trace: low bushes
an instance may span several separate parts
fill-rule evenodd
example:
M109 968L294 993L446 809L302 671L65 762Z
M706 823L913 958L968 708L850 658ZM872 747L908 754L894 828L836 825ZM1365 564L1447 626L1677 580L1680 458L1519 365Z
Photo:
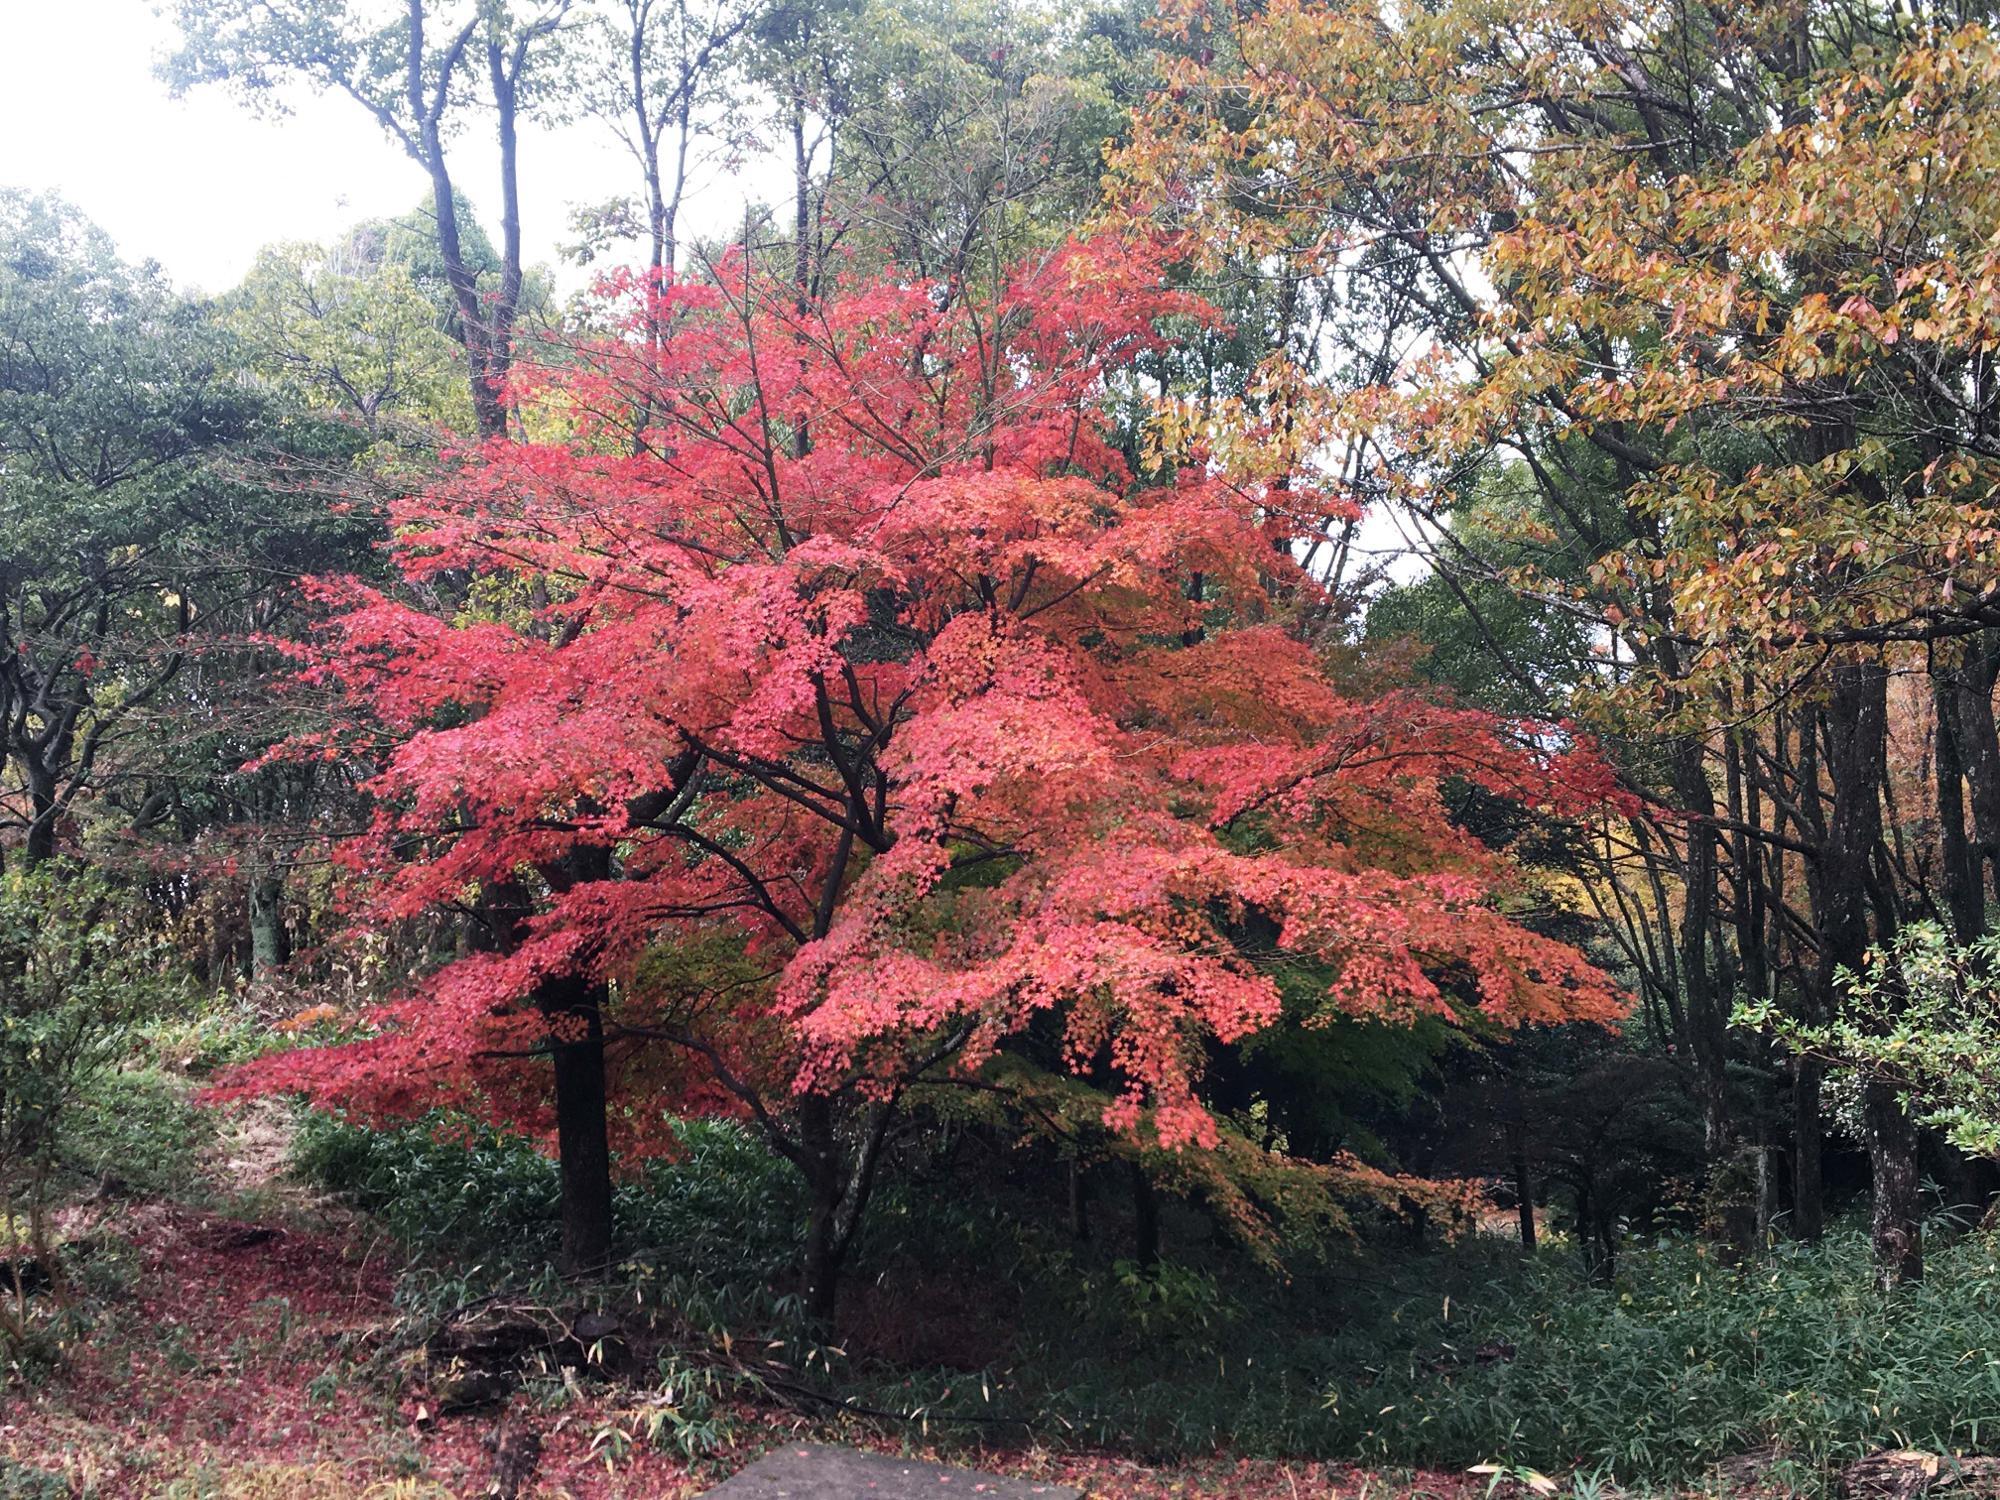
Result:
M1118 1258L1116 1244L1072 1242L1048 1206L1005 1186L951 1196L890 1183L851 1283L848 1336L816 1371L828 1388L878 1410L914 1412L933 1427L971 1418L990 1436L998 1423L1162 1456L1214 1449L1450 1468L1491 1460L1615 1476L1623 1485L1687 1482L1734 1455L1764 1451L1802 1482L1885 1446L1968 1452L2000 1446L2000 1245L1978 1234L1933 1249L1929 1281L1886 1294L1872 1289L1864 1234L1843 1230L1814 1248L1784 1247L1732 1269L1682 1238L1627 1251L1613 1285L1595 1285L1560 1245L1524 1262L1510 1243L1485 1239L1392 1261L1350 1254L1273 1276L1201 1233L1191 1214L1168 1227L1180 1254L1154 1274ZM626 1244L672 1279L673 1292L783 1338L801 1205L794 1175L750 1134L726 1123L682 1125L682 1155L619 1189L618 1214ZM556 1191L553 1167L523 1144L483 1136L456 1145L422 1129L378 1134L314 1116L301 1134L302 1169L379 1213L397 1234L436 1253L507 1254L522 1269L554 1250Z

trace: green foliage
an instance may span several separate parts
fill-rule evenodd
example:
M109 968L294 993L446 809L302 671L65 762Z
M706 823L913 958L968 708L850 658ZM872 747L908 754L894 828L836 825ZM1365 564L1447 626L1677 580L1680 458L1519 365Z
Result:
M86 1101L129 1051L137 1020L166 1003L172 971L164 947L121 894L84 870L51 861L0 872L0 1351L16 1371L56 1362L63 1346L70 1264L59 1243L50 1213L66 1184L72 1144L93 1112ZM51 1296L30 1298L31 1281L45 1285Z
M855 24L848 162L834 192L845 213L873 226L894 264L926 274L986 274L1073 229L1097 203L1103 143L1126 129L1126 114L1114 96L1115 79L1132 71L1132 60L1074 44L1063 19L997 0L922 0L915 4L869 5Z
M181 1007L150 1020L141 1029L141 1052L152 1065L200 1078L288 1045L292 1039L274 1032L255 1007L244 996L217 994L200 1003Z
M1150 1344L1171 1338L1196 1342L1224 1316L1241 1311L1232 1307L1215 1273L1167 1261L1151 1266L1122 1258L1114 1263L1108 1284L1088 1275L1080 1280L1078 1300L1088 1307L1102 1306L1110 1312L1112 1321Z
M259 376L296 403L344 412L375 432L389 419L402 415L461 427L471 422L460 351L447 330L450 310L414 267L387 253L388 230L364 229L334 248L295 243L265 247L239 289L225 301L225 315Z
M419 309L403 301L412 291L429 306L435 328L462 344L465 331L439 239L437 216L429 197L395 218L364 221L351 231L333 253L342 266L377 283L377 293L396 297L406 333L414 335ZM463 192L454 187L453 198L461 261L483 297L493 298L503 281L503 257L478 219L476 208ZM554 292L542 268L525 267L517 311L527 332L557 318ZM468 393L444 389L441 376L423 389L435 403L428 414L448 423L469 418ZM410 346L427 360L445 349L427 340ZM462 385L462 355L456 356Z
M1483 1449L1546 1465L1607 1465L1621 1477L1685 1478L1732 1454L1770 1447L1809 1472L1888 1445L1946 1452L1990 1448L2000 1395L2000 1308L1993 1243L1981 1237L1962 1241L1936 1257L1928 1281L1885 1294L1871 1287L1866 1240L1843 1232L1818 1249L1785 1250L1730 1270L1681 1242L1635 1255L1613 1287L1579 1286L1573 1269L1543 1259L1524 1275L1458 1304L1400 1307L1395 1345L1339 1343L1345 1378L1328 1383L1327 1399L1348 1437L1364 1449L1398 1457L1451 1461Z
M202 1151L214 1138L217 1116L192 1104L184 1083L153 1068L125 1066L101 1073L79 1096L61 1154L70 1178L93 1188L102 1184L126 1193L191 1198L199 1193Z
M15 868L0 875L0 1210L23 1217L38 1211L81 1099L127 1055L138 1021L169 1003L172 969L164 945L146 930L117 892L79 867L51 864L32 870Z
M138 496L161 493L189 477L188 461L243 425L254 406L222 372L228 349L202 308L179 297L156 266L121 262L107 236L66 203L9 190L0 193L0 453L7 461L7 483L0 490L0 555L17 567L38 559L51 569L74 557L79 541L101 552L159 544L162 517L134 505Z
M399 1237L432 1253L452 1254L470 1244L486 1262L517 1270L552 1260L558 1239L559 1184L555 1164L527 1142L436 1116L398 1131L372 1131L319 1112L304 1116L295 1144L295 1164L304 1178L373 1212ZM621 1243L716 1275L762 1274L789 1263L804 1207L795 1172L743 1129L725 1122L688 1121L677 1123L679 1154L616 1186L613 1205Z
M1017 1400L1101 1440L1293 1455L1359 1456L1377 1462L1458 1468L1497 1457L1547 1470L1602 1469L1626 1484L1693 1481L1722 1458L1772 1448L1807 1478L1885 1446L1944 1452L1989 1451L2000 1403L2000 1305L1993 1243L1967 1239L1937 1256L1928 1281L1887 1295L1872 1289L1865 1236L1842 1232L1821 1249L1784 1250L1734 1271L1684 1241L1633 1254L1615 1285L1593 1286L1567 1252L1522 1265L1503 1244L1476 1244L1402 1266L1361 1264L1343 1287L1303 1276L1284 1291L1238 1280L1209 1329L1178 1332L1173 1358L1133 1361L1135 1326L1110 1346L1038 1326L1035 1346L1016 1352Z
M200 612L188 589L209 532L202 479L209 454L248 431L257 403L223 368L228 347L204 309L179 297L155 267L121 263L106 236L64 203L0 191L0 503L0 773L0 827L25 825L29 859L54 852L57 828L127 743L134 718L158 698L184 665L180 649Z
M645 1441L657 1448L678 1454L691 1462L705 1459L733 1445L739 1434L732 1403L745 1391L746 1381L739 1375L671 1353L661 1355L656 1368L657 1395L644 1410L640 1426Z
M1817 1056L1829 1065L1829 1082L1852 1110L1862 1082L1877 1078L1897 1085L1918 1123L1940 1130L1959 1149L1977 1156L2000 1157L2000 934L1989 934L1965 945L1955 944L1937 924L1925 922L1906 926L1886 945L1871 950L1860 973L1842 969L1836 979L1845 997L1838 1017L1822 1024L1801 1020L1769 1000L1743 1003L1735 1012L1736 1024L1769 1031L1790 1050Z
M1388 589L1369 605L1364 627L1370 643L1411 640L1424 650L1414 669L1419 675L1452 688L1465 702L1500 711L1544 713L1564 703L1592 669L1592 635L1576 617L1511 584L1512 570L1532 567L1549 576L1568 577L1581 567L1581 552L1556 529L1528 474L1519 466L1490 465L1449 520L1454 545L1480 560L1478 569L1443 569Z
M421 1248L441 1253L457 1246L495 1247L524 1260L551 1258L557 1239L556 1214L559 1197L555 1166L527 1143L493 1134L455 1131L452 1141L440 1140L435 1133L454 1128L439 1118L401 1130L376 1132L314 1112L303 1117L294 1145L294 1161L300 1174L315 1185L340 1194L379 1217L392 1232Z

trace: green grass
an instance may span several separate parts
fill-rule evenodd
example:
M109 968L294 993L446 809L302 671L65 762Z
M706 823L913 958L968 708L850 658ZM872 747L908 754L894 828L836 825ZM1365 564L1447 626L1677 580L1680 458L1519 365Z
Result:
M101 1074L81 1095L63 1133L62 1164L66 1174L87 1191L101 1184L125 1195L199 1197L202 1150L216 1137L216 1117L193 1104L185 1080L153 1067L129 1067Z
M1345 1254L1274 1277L1208 1237L1190 1213L1169 1224L1175 1258L1156 1275L1119 1260L1113 1206L1099 1205L1111 1243L1074 1244L1057 1226L1055 1207L998 1180L951 1192L888 1184L846 1286L850 1336L811 1367L815 1384L881 1410L923 1413L930 1426L1021 1416L1046 1439L1110 1444L1160 1458L1224 1447L1247 1455L1352 1458L1385 1465L1457 1468L1492 1460L1615 1478L1626 1486L1694 1481L1726 1457L1773 1448L1801 1482L1885 1446L1968 1452L2000 1448L2000 1245L1980 1235L1933 1247L1930 1280L1888 1295L1872 1290L1864 1236L1845 1229L1816 1249L1782 1248L1733 1270L1683 1239L1628 1249L1614 1285L1592 1285L1567 1251L1554 1246L1528 1263L1498 1240L1396 1258ZM656 1275L651 1294L740 1333L788 1339L799 1192L789 1170L733 1125L686 1125L683 1157L618 1190L620 1232ZM301 1162L309 1175L373 1208L396 1233L441 1255L464 1243L514 1246L513 1269L525 1276L555 1243L553 1167L519 1143L441 1144L419 1130L374 1134L318 1119L303 1132Z
M1624 1275L1610 1288L1589 1287L1567 1265L1545 1261L1445 1312L1408 1303L1394 1343L1373 1330L1328 1352L1356 1383L1342 1404L1359 1412L1351 1432L1384 1454L1460 1455L1476 1447L1559 1465L1607 1466L1621 1476L1683 1477L1725 1457L1768 1445L1809 1471L1888 1446L1974 1453L2000 1447L2000 1265L1990 1238L1965 1239L1934 1253L1929 1281L1885 1295L1873 1289L1865 1236L1845 1230L1817 1249L1784 1248L1739 1269L1721 1268L1688 1243L1675 1242L1630 1256ZM1466 1352L1492 1340L1510 1344L1516 1354L1488 1365L1425 1366L1428 1347Z
M299 1044L297 1038L273 1031L265 1018L244 997L219 994L202 998L191 1004L171 1007L149 1020L138 1030L139 1053L157 1066L198 1078L207 1078L224 1068Z

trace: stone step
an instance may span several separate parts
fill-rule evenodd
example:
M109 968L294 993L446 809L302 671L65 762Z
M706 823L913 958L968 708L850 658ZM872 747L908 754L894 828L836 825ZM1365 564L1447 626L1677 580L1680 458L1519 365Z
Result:
M775 1449L708 1493L704 1500L918 1500L956 1500L960 1497L977 1497L981 1500L1082 1500L1082 1492L1069 1486L1005 1477L839 1447L792 1444Z

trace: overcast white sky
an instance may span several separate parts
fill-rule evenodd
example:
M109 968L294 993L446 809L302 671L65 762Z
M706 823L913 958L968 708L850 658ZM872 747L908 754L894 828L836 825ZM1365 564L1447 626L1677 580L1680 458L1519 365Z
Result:
M420 170L349 100L298 92L293 116L279 121L253 116L223 92L205 89L175 101L151 71L174 34L151 0L0 0L0 185L59 192L112 234L128 259L156 258L181 284L217 293L238 282L261 245L283 239L328 240L358 219L409 211L429 188ZM529 261L555 262L555 247L568 237L568 206L632 194L637 180L623 150L603 127L584 123L558 132L523 133L521 169L525 250ZM740 222L745 196L769 197L769 171L761 183L726 181L709 184L691 208L688 230L699 233ZM492 154L476 132L457 148L453 175L494 229L498 195Z

